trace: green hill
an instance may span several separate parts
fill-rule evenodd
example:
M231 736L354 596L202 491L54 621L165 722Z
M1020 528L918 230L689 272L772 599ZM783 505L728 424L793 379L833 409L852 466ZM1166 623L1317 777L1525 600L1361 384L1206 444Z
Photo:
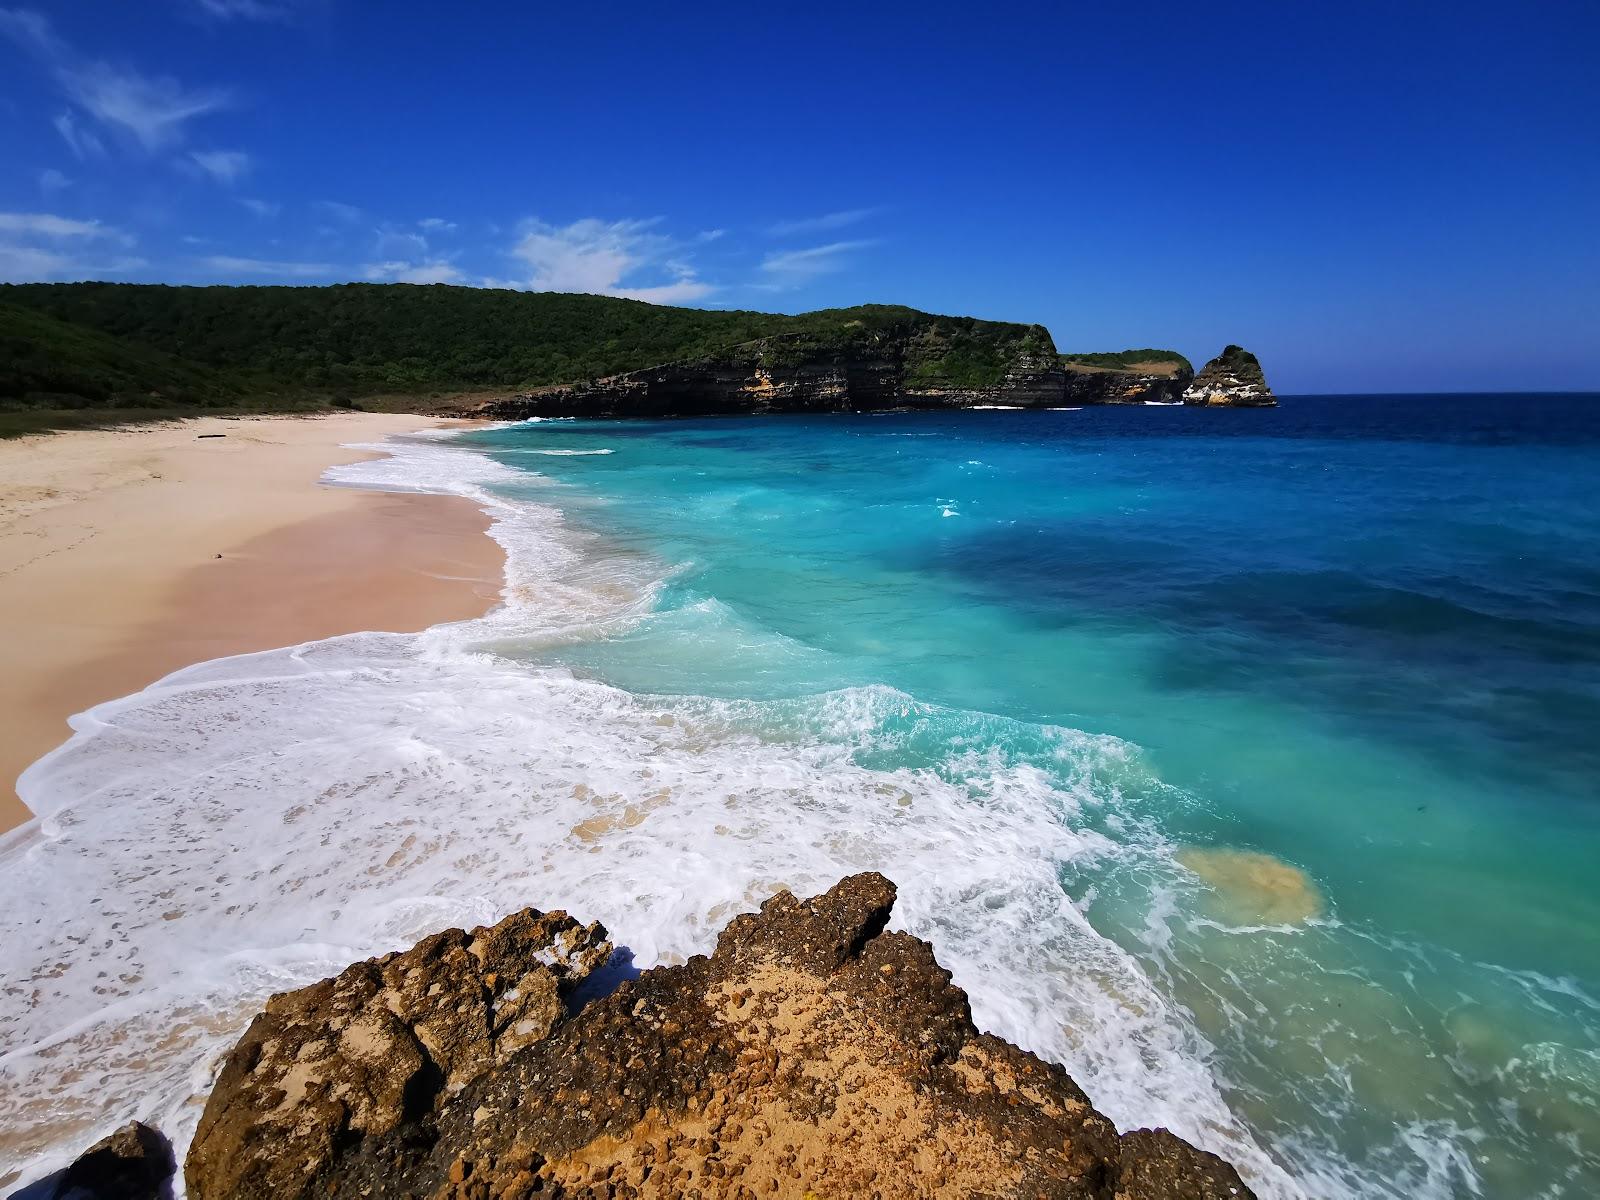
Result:
M326 287L188 287L91 283L0 285L0 304L20 305L190 364L311 394L342 396L538 386L579 381L678 360L700 358L758 339L788 334L794 345L825 345L910 328L927 328L934 343L954 354L947 370L963 376L993 368L1008 356L1010 344L1049 338L1037 327L926 315L907 308L872 305L794 315L663 307L615 297L399 284L351 284ZM938 354L928 370L939 374Z
M238 403L245 391L244 381L165 353L17 305L0 303L0 407L142 407L203 406Z
M1088 368L1108 370L1144 370L1159 374L1154 368L1163 367L1180 369L1192 374L1192 365L1185 356L1174 351L1146 348L1125 350L1121 352L1097 352L1060 355L1062 364L1070 368Z

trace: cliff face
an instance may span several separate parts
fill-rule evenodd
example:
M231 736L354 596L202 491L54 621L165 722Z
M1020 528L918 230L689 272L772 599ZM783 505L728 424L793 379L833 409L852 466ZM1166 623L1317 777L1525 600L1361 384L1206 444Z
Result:
M1063 1071L973 1027L966 998L920 939L885 931L896 889L880 875L847 878L825 895L801 902L786 892L728 925L711 956L645 972L603 995L604 931L558 914L519 913L491 928L438 934L405 953L355 965L335 979L274 998L230 1054L206 1108L184 1168L194 1199L424 1196L468 1200L533 1196L1043 1196L1106 1200L1240 1200L1252 1195L1229 1165L1162 1130L1120 1134Z
M468 415L514 420L532 417L657 418L715 415L969 408L984 405L1025 408L1058 408L1108 404L1262 405L1275 403L1254 357L1234 347L1194 377L1186 361L1140 362L1107 366L1061 360L1044 328L926 318L926 323L855 329L835 338L804 334L767 338L700 359L681 361L572 385L546 388L485 402Z
M1212 406L1276 406L1276 399L1266 382L1263 371L1255 355L1236 345L1228 345L1219 356L1207 363L1183 392L1183 402L1189 405Z
M532 416L660 417L797 412L872 411L901 408L938 409L990 404L1023 407L1051 407L1065 404L1065 377L1047 331L1041 328L930 318L891 326L845 329L836 336L797 334L761 339L706 358L675 362L573 385L540 389L483 404L473 414L501 419L521 419Z
M1168 373L1134 370L1091 370L1075 369L1069 365L1065 369L1067 397L1070 405L1110 404L1179 403L1192 376L1187 367L1179 367Z

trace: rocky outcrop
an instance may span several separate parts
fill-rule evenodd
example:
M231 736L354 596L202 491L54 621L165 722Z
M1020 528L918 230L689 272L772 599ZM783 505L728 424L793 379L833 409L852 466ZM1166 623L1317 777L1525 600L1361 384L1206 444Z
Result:
M715 415L960 408L986 404L1019 407L1050 407L1065 404L1065 378L1047 331L1041 328L928 317L923 324L911 323L886 329L861 327L831 337L807 333L768 337L699 359L679 361L573 385L543 388L483 403L469 414L503 420L529 417L654 418Z
M171 1146L158 1131L139 1122L131 1122L89 1148L59 1175L50 1194L52 1200L151 1200L170 1195L169 1183L175 1171L175 1163Z
M576 1010L572 988L607 950L603 931L557 914L520 913L489 929L439 934L406 953L356 965L334 980L274 998L227 1059L186 1162L186 1181L195 1199L346 1196L494 1200L535 1196L1040 1196L1111 1200L1238 1200L1251 1194L1230 1166L1161 1130L1118 1134L1064 1071L974 1027L966 998L919 938L885 930L896 894L888 879L866 873L806 901L784 892L727 925L712 955L645 972Z
M1124 369L1089 369L1067 365L1064 369L1068 405L1131 404L1153 403L1178 404L1193 375L1187 367L1174 364L1170 370L1158 371Z
M1276 405L1276 399L1266 382L1263 371L1255 355L1236 345L1228 345L1220 355L1206 364L1183 392L1183 402L1188 405L1216 407L1233 406L1255 407Z
M1155 362L1113 367L1061 361L1042 327L995 326L1024 334L951 337L934 327L863 330L842 339L793 334L764 339L713 355L565 386L547 387L480 403L462 414L509 421L533 417L658 418L746 414L948 409L977 407L1054 408L1109 404L1271 405L1275 402L1253 355L1232 346L1195 377L1186 362Z
M370 1146L407 1145L426 1131L474 1080L549 1034L564 1014L565 997L612 953L602 926L580 924L565 914L526 909L470 934L455 929L431 936L408 951L353 965L336 978L272 998L228 1056L199 1123L184 1166L189 1194L199 1200L227 1197L288 1197L349 1193L342 1180L343 1165Z

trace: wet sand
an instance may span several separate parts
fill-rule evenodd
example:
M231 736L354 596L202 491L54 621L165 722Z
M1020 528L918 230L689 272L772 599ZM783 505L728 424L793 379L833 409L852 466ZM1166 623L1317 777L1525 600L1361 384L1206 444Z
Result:
M504 559L476 505L459 498L356 491L317 484L326 467L374 456L343 446L441 424L427 417L343 412L322 418L199 419L141 428L72 432L0 443L0 668L0 831L29 818L13 786L23 768L70 736L67 716L142 688L178 668L209 659L361 630L410 631L481 614L496 602Z

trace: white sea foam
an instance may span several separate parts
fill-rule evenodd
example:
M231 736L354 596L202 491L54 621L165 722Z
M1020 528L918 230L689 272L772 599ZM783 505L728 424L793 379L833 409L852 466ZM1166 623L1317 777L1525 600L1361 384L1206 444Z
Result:
M550 485L440 441L410 441L388 458L333 471L334 482L468 495L483 504L508 555L506 605L486 618L413 635L363 634L198 665L74 719L73 741L29 769L20 788L42 820L0 841L0 1157L31 1179L132 1116L159 1123L183 1152L216 1064L266 997L451 924L475 925L527 904L603 920L643 967L708 950L726 919L784 886L806 895L855 870L881 869L901 886L895 924L927 937L970 996L977 1023L1065 1065L1119 1125L1163 1124L1239 1162L1265 1196L1304 1194L1230 1113L1208 1062L1211 1049L1126 952L1097 934L1059 886L1061 870L1151 850L1094 832L1086 816L1120 809L1118 780L1140 769L1126 744L1065 729L1027 727L1047 748L1043 762L1004 753L987 733L1001 718L928 706L882 686L777 702L644 697L494 651L618 632L647 617L667 570L563 523ZM921 767L871 768L873 753L910 743L931 748Z

